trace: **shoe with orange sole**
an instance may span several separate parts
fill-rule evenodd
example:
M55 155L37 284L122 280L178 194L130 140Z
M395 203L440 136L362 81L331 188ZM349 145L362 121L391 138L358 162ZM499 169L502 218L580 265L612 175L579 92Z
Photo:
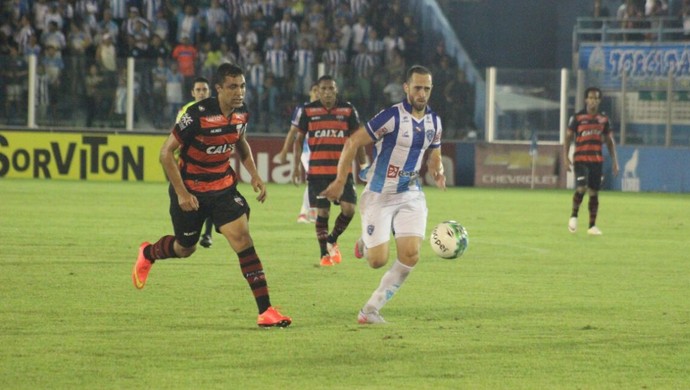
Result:
M290 325L292 321L290 317L282 315L273 307L269 307L268 309L259 315L257 321L257 325L261 327L274 327L272 326L281 327L286 327Z
M132 273L132 278L134 286L138 289L143 289L145 285L149 272L153 264L150 260L146 259L143 252L146 246L150 245L150 242L145 242L140 245L137 259L134 266Z

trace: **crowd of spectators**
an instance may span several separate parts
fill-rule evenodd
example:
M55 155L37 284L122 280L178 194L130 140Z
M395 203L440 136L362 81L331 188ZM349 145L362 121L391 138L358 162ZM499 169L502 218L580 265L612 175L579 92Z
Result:
M656 40L658 35L653 32L661 26L660 18L669 18L664 27L674 27L681 26L683 31L682 39L690 39L690 0L620 0L618 4L611 4L604 0L594 0L592 16L596 18L615 18L619 25L614 27L619 27L634 30L647 29L651 32L636 32L626 33L619 37L619 40L630 41ZM664 38L673 39L677 38L672 35Z
M441 114L448 126L464 128L470 125L473 94L464 74L445 53L443 43L422 53L420 35L413 16L402 11L401 0L381 1L359 0L212 0L188 2L169 0L13 0L4 2L0 32L0 57L11 59L3 69L5 117L10 119L24 100L27 55L38 56L37 101L39 117L54 122L76 109L84 110L85 126L94 126L105 118L124 117L127 88L125 63L127 58L135 58L135 120L145 119L158 129L168 129L178 109L190 99L193 79L201 75L211 80L215 67L224 62L237 63L245 69L247 81L247 102L260 131L281 132L287 128L289 113L298 104L307 99L309 87L316 79L319 69L337 80L341 97L352 102L365 119L384 107L403 98L402 85L404 72L409 64L420 63L433 68L435 87L431 107Z

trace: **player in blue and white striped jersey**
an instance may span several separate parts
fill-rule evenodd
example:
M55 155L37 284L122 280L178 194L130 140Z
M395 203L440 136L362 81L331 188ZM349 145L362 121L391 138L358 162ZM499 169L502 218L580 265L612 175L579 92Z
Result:
M421 189L419 173L426 150L430 149L427 161L427 167L438 188L445 189L445 179L441 156L441 142L442 126L440 118L427 106L432 88L432 76L430 71L423 66L415 65L408 70L403 88L406 95L405 100L382 111L367 123L364 129L356 132L346 142L339 161L337 179L321 194L330 200L337 200L341 196L349 169L358 149L375 142L372 163L367 172L367 184L361 196L360 206L362 235L355 246L355 257L366 257L371 268L380 268L388 262L390 233L395 236L398 258L382 278L379 286L358 314L358 322L364 324L385 322L379 311L401 286L419 259L420 248L425 235L427 215L426 199Z

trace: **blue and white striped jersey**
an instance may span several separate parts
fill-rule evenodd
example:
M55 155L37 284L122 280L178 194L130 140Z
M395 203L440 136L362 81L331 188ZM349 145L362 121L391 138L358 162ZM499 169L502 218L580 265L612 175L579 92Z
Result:
M293 111L291 119L291 125L295 127L299 127L300 118L304 110L304 107L310 102L305 102L298 105ZM305 136L302 147L302 159L306 154L308 162L308 158L310 152L307 136ZM305 169L308 170L308 163L305 165Z
M304 106L310 102L304 102L295 107L292 114L291 119L290 121L292 126L298 127L299 125L300 118L304 109Z
M416 120L411 114L412 106L406 100L381 111L365 125L365 129L375 142L372 162L367 174L367 190L379 193L399 193L407 191L420 191L419 171L423 162L425 151L429 148L434 149L440 147L442 130L441 119L431 109L427 107L425 116L420 120Z

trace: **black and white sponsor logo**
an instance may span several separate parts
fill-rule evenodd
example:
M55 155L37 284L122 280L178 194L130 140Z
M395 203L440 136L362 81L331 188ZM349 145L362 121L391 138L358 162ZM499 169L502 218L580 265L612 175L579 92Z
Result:
M183 130L193 123L193 120L191 116L187 113L185 113L180 119L178 123L180 130Z

